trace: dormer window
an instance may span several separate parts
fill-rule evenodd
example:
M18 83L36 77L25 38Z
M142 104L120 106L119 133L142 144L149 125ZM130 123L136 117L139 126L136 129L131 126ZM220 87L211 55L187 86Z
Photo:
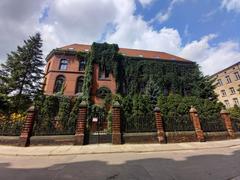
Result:
M60 62L59 70L67 70L68 61L65 59L61 59Z

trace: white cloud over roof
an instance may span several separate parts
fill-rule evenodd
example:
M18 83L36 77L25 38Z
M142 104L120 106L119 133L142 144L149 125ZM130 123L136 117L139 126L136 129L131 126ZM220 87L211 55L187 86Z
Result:
M1 0L0 3L0 60L3 61L6 59L6 53L16 49L16 46L21 44L27 37L37 31L41 32L44 43L44 53L47 54L54 48L74 43L85 43L90 44L94 41L105 41L113 43L118 43L121 47L132 48L136 48L161 51L178 55L190 60L195 61L201 65L202 69L205 74L211 74L227 66L239 61L240 57L239 42L230 40L213 45L210 43L213 38L218 38L213 34L208 34L185 45L182 42L182 37L177 29L170 27L163 27L158 30L154 29L142 16L135 14L136 8L135 0L44 0L40 1L24 0L19 1ZM153 0L138 0L144 5L150 4Z

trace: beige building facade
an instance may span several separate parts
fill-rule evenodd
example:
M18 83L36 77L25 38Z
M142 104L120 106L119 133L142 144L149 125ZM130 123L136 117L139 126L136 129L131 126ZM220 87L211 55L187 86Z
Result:
M218 96L218 100L223 103L226 107L227 108L234 107L234 105L240 106L240 91L239 93L240 85L240 62L237 63L218 72L213 75L212 76L213 80L214 78L215 80L214 84L216 85L215 91Z

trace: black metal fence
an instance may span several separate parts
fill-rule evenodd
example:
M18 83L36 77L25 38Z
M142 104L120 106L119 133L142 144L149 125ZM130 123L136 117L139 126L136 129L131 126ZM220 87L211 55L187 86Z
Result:
M135 116L129 117L124 120L123 125L124 126L123 131L127 133L145 132L156 132L156 124L155 120L154 113L147 113L147 114Z
M0 124L0 136L19 136L21 132L21 130L24 124L24 121L1 121Z
M235 132L240 132L240 118L232 117L231 117L233 129Z
M194 131L194 127L189 116L190 115L167 115L169 116L164 116L163 118L164 130L167 132L185 131Z
M215 113L217 114L212 114L210 117L210 115L206 117L207 116L202 116L200 115L201 126L203 131L206 132L217 132L226 131L226 126L225 128L224 122L219 113Z
M73 126L69 124L68 123L64 125L60 122L55 120L51 120L53 121L44 121L36 122L34 125L33 131L33 135L37 136L52 135L74 135L75 133L75 126Z

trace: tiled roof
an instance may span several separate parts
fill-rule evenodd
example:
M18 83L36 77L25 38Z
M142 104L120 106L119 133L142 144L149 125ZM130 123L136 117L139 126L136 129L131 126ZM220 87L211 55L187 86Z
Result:
M190 62L193 62L188 60L187 60L183 58L173 55L164 52L152 51L147 50L131 49L125 48L121 48L120 47L119 52L125 56L135 57L139 57L153 59L169 60L172 61ZM61 48L59 49L67 50L84 51L89 51L91 47L90 45L78 44L70 44L72 45L68 45Z

